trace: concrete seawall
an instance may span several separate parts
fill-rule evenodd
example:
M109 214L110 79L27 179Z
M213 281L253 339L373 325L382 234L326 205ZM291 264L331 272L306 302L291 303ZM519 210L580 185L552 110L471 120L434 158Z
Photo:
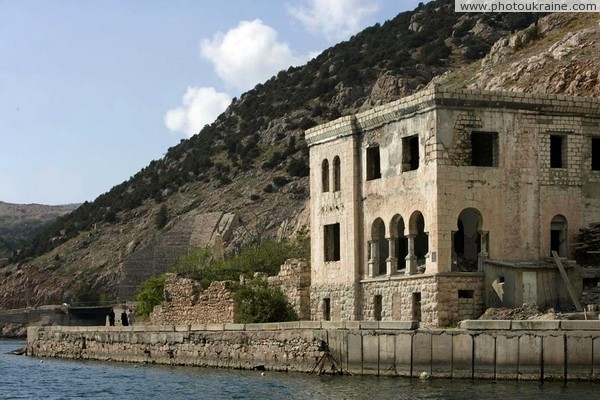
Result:
M269 370L311 372L324 353L326 346L333 357L324 364L326 371L330 371L331 359L336 359L344 370L357 375L418 376L425 372L433 377L480 379L565 380L597 380L600 376L600 321L462 321L460 329L414 329L417 324L410 322L330 322L308 321L270 324L211 324L176 326L92 327L32 327L28 329L27 354L31 356L214 367L247 369L262 368Z

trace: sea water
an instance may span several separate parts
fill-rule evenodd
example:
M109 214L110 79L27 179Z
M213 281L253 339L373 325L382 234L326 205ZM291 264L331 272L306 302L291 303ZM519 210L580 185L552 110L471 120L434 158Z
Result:
M322 376L305 374L231 370L116 363L45 358L35 358L6 354L25 345L24 341L0 341L0 399L194 399L430 399L546 399L600 399L600 385L588 382L569 382L566 386L559 382L547 382L542 385L538 382L449 380L445 379L420 380L396 377L350 376Z

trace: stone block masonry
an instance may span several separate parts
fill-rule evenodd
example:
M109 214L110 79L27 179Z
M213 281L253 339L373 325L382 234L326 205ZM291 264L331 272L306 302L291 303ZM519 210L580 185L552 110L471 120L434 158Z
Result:
M164 291L166 301L162 305L156 306L150 316L151 323L157 325L163 325L221 323L233 323L238 321L238 304L232 297L232 293L230 289L232 282L226 281L214 281L206 290L202 290L200 283L194 280L178 277L174 274L167 274Z
M424 371L433 377L532 380L599 380L600 358L595 356L600 338L600 321L540 321L527 326L521 323L511 329L511 321L466 321L463 326L467 329L413 329L415 324L368 321L324 322L312 321L301 321L290 323L258 324L207 324L176 326L90 327L29 327L28 332L27 355L32 356L174 365L283 371L311 372L327 348L337 363L336 367L356 375L385 375L417 377ZM330 363L325 367L325 373L330 371Z

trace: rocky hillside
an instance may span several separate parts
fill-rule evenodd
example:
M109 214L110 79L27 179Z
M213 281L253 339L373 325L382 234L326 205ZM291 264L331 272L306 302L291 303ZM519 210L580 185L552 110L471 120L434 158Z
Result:
M130 179L51 225L26 246L10 266L0 270L0 306L10 307L114 298L124 262L129 255L150 242L163 231L170 229L189 213L218 211L238 214L242 222L226 245L228 251L234 251L245 243L264 237L288 237L308 223L308 188L307 149L303 139L303 131L317 124L411 94L431 82L434 77L441 76L453 84L459 81L475 84L470 75L482 69L480 59L488 60L490 50L496 52L512 31L522 31L535 21L535 16L526 14L486 15L453 13L453 0L437 0L365 30L347 41L328 49L304 66L283 71L234 100L228 109L212 124L193 137L169 149L165 157L154 161ZM566 23L552 27L513 50L516 55L536 46L544 35L561 37L573 26ZM158 211L166 206L168 225L157 224ZM592 26L591 20L582 19L581 28ZM461 79L457 73L464 70L469 71Z
M32 239L43 227L54 221L59 217L77 208L77 205L68 205L52 206L36 204L13 204L0 201L0 259L8 258L12 253Z

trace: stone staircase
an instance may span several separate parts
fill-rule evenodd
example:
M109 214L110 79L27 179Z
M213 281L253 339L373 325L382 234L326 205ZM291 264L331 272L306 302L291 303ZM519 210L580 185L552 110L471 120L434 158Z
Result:
M205 213L199 213L191 212L173 221L148 244L133 253L124 261L122 273L118 291L118 301L124 301L133 300L138 286L146 279L169 271L180 256L186 253L193 248L212 245L218 233L225 241L231 237L231 233L239 218L234 214L226 214L221 212Z

